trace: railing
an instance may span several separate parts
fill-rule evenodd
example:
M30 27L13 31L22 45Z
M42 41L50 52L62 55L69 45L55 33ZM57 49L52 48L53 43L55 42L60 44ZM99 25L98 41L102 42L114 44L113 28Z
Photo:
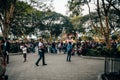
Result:
M120 58L110 58L106 57L105 60L105 66L104 73L116 72L120 72Z
M120 58L115 58L105 57L105 63L104 74L101 75L101 78L103 79L97 79L100 80L120 80Z

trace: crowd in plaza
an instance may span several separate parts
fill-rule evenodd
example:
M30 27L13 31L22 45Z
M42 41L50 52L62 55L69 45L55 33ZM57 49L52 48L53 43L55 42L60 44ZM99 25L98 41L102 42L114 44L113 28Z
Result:
M119 53L119 42L116 42L112 41L111 44L111 50L109 51L107 50L106 43L104 42L88 41L79 41L75 42L71 42L72 44L72 48L71 53L72 55L85 56L92 56L90 55L97 56L107 56L118 57L120 56ZM56 41L50 42L45 42L43 41L45 53L60 54L66 54L67 52L67 46L68 42L67 41L63 42L62 41L54 42ZM38 47L39 41L28 41L30 42L26 42L25 44L27 48L27 53L35 53L35 52ZM22 46L24 42L20 41L22 42L17 42L11 43L12 48L11 46L10 51L11 54L14 53L14 50L16 54L17 53L21 52L22 54L22 49L20 49L20 46Z
M7 64L9 64L9 54L13 54L10 52L14 49L15 50L17 50L17 53L20 52L23 54L24 62L28 61L27 60L27 53L36 53L36 48L38 51L39 57L36 61L35 65L38 66L40 60L43 59L42 61L43 65L48 65L45 62L45 55L43 55L44 53L53 54L67 54L66 59L66 61L71 62L71 56L77 55L80 56L86 56L91 53L91 49L94 49L100 53L97 54L105 56L105 54L109 54L108 56L120 57L120 46L119 42L111 42L111 51L105 52L105 50L107 50L105 42L101 42L89 41L77 41L76 43L70 42L65 41L67 42L58 41L60 42L50 42L52 43L42 41L41 43L41 40L36 41L22 42L23 41L19 42L14 42L15 45L13 49L12 47L13 47L13 43L12 42L7 40L6 38L5 40L1 40L0 47L0 77L3 76L4 76ZM39 46L43 46L42 48ZM96 54L95 52L94 54ZM0 80L2 80L1 78Z
M93 54L96 54L98 52L99 55L105 56L105 51L107 51L106 43L104 42L88 41L77 41L75 42L71 42L73 47L72 48L71 52L73 56L74 55L78 55L81 56L81 55L85 56L90 54L91 52L89 51L93 50L96 50L97 52ZM66 54L67 52L67 46L68 42L66 40L65 42L61 41L55 42L56 41L50 42L45 42L43 41L45 52L46 53L59 54L63 54L61 53ZM17 53L22 52L22 49L20 47L24 44L26 45L27 49L27 53L35 53L36 50L38 46L39 42L39 40L37 41L31 40L33 41L26 42L20 41L22 42L14 42L16 41L12 42L10 40L10 45L11 45L9 53ZM111 44L111 54L115 55L119 55L118 52L119 46L119 42L116 42L112 41Z

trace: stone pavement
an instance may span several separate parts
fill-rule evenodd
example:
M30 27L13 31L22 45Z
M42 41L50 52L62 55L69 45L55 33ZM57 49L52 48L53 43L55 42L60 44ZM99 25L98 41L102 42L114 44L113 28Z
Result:
M23 62L23 56L21 55L11 55L10 58L10 62L7 66L7 70L6 73L8 76L9 77L8 80L97 80L98 75L103 72L104 68L104 60L100 59L93 59L77 56L72 56L72 61L70 62L66 62L66 55L64 54L49 54L47 53L45 57L46 57L46 63L49 65L45 66L42 66L41 60L38 67L37 65L36 67L35 63L38 57L39 56L35 53L29 53L27 57L28 57L28 61L27 62Z

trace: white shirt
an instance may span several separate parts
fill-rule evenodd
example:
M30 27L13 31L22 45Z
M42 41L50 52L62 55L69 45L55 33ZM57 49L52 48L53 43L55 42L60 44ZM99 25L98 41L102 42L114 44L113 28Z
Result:
M39 50L41 46L42 48L43 44L42 42L39 42L38 46Z
M27 52L27 48L25 47L22 48L23 54L26 54Z
M42 44L44 43L39 42L39 46L38 44L39 47L44 45Z

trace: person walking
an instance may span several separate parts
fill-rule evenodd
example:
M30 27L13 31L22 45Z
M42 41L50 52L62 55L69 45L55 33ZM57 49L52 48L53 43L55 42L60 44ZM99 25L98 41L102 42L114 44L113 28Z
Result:
M71 57L72 47L72 43L70 42L68 42L67 47L67 60L65 61L71 62Z
M42 59L42 65L48 65L46 64L45 63L45 48L43 42L43 41L44 40L40 39L38 45L38 51L39 57L35 64L36 66L40 66L38 65L40 60Z

